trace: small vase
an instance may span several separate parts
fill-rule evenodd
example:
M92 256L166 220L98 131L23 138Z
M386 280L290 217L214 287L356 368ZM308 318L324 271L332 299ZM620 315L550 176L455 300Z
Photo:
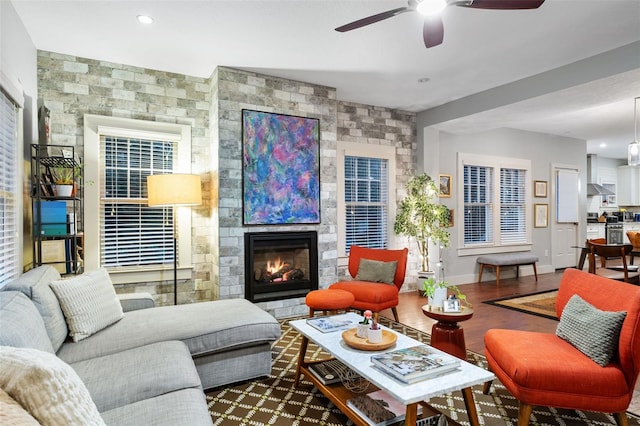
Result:
M368 339L369 343L381 343L382 341L382 330L383 329L380 328L376 329L368 329Z
M63 197L70 197L73 190L73 185L63 184L56 184L55 187L56 192L56 196Z
M358 323L357 326L357 331L356 333L357 337L367 339L368 335L369 324L364 324Z

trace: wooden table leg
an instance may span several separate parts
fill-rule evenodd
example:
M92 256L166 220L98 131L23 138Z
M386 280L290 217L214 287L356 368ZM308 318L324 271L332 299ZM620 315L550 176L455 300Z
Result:
M415 425L417 421L417 411L418 403L415 403L407 405L406 410L405 424L408 425Z
M473 396L472 388L468 387L461 390L468 415L469 421L472 426L478 426L480 425L479 421L476 407Z
M301 373L301 366L303 366L305 362L305 356L309 341L307 337L301 336L302 339L298 358L298 362L294 379L294 387L298 386Z

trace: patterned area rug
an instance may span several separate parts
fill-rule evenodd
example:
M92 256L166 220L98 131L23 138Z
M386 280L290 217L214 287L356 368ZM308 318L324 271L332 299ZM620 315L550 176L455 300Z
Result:
M552 290L515 297L510 297L483 302L485 303L494 305L551 319L557 320L555 305L555 300L557 296L557 290Z
M288 325L288 320L281 320L282 335L272 348L274 363L271 376L208 391L206 397L214 425L250 425L254 426L271 425L289 425L298 426L311 425L336 426L353 425L351 421L344 415L309 382L302 379L299 388L293 388L293 381L301 339L298 333ZM490 395L483 395L481 385L473 388L480 423L489 426L508 425L513 426L517 424L518 403L499 382L494 381ZM589 425L606 426L615 424L614 418L606 414L540 407L535 407L530 422L531 426L567 425L574 426ZM430 399L429 404L463 425L469 425L463 399L460 391ZM382 324L422 342L429 343L429 334L381 317ZM484 356L468 351L468 360L486 369L486 361ZM310 343L307 357L325 358L329 355ZM630 426L640 426L640 417L629 414Z

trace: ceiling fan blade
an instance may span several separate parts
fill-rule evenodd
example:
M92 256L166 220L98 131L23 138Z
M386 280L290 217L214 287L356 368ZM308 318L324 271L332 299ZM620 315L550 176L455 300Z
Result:
M442 19L438 15L433 17L428 17L424 19L423 32L423 37L424 43L427 48L433 47L439 45L443 42L444 31Z
M334 29L337 31L340 32L344 32L349 31L365 26L381 21L412 10L408 7L399 8L390 10L381 13L357 20Z
M511 10L524 9L534 9L539 7L543 4L545 0L473 0L471 1L461 2L455 5L462 7L485 9Z

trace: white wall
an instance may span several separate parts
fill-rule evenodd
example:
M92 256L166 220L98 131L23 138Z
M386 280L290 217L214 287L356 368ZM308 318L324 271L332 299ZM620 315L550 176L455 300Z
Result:
M452 175L454 188L461 183L457 181L457 153L461 152L524 159L529 159L532 163L532 180L544 180L551 184L551 163L573 164L579 168L581 193L580 202L580 211L586 213L586 141L552 135L509 129L498 129L477 134L457 135L441 132L438 138L425 137L425 152L429 153L429 145L438 140L438 173L448 174ZM478 268L476 261L477 256L457 256L456 247L460 228L457 223L451 230L451 246L442 252L442 257L446 266L446 281L457 284L475 282L477 278ZM550 255L545 256L545 249L551 254L551 226L544 228L533 228L532 237L532 254L539 256L538 273L552 271ZM443 198L440 202L455 210L456 220L462 212L458 212L456 191L454 190L451 198ZM582 240L587 236L583 218L578 229L579 239ZM551 208L552 203L549 197L535 199L535 203L549 203ZM549 218L554 217L554 213L550 211ZM506 278L512 271L505 271ZM419 123L418 135L422 134Z

